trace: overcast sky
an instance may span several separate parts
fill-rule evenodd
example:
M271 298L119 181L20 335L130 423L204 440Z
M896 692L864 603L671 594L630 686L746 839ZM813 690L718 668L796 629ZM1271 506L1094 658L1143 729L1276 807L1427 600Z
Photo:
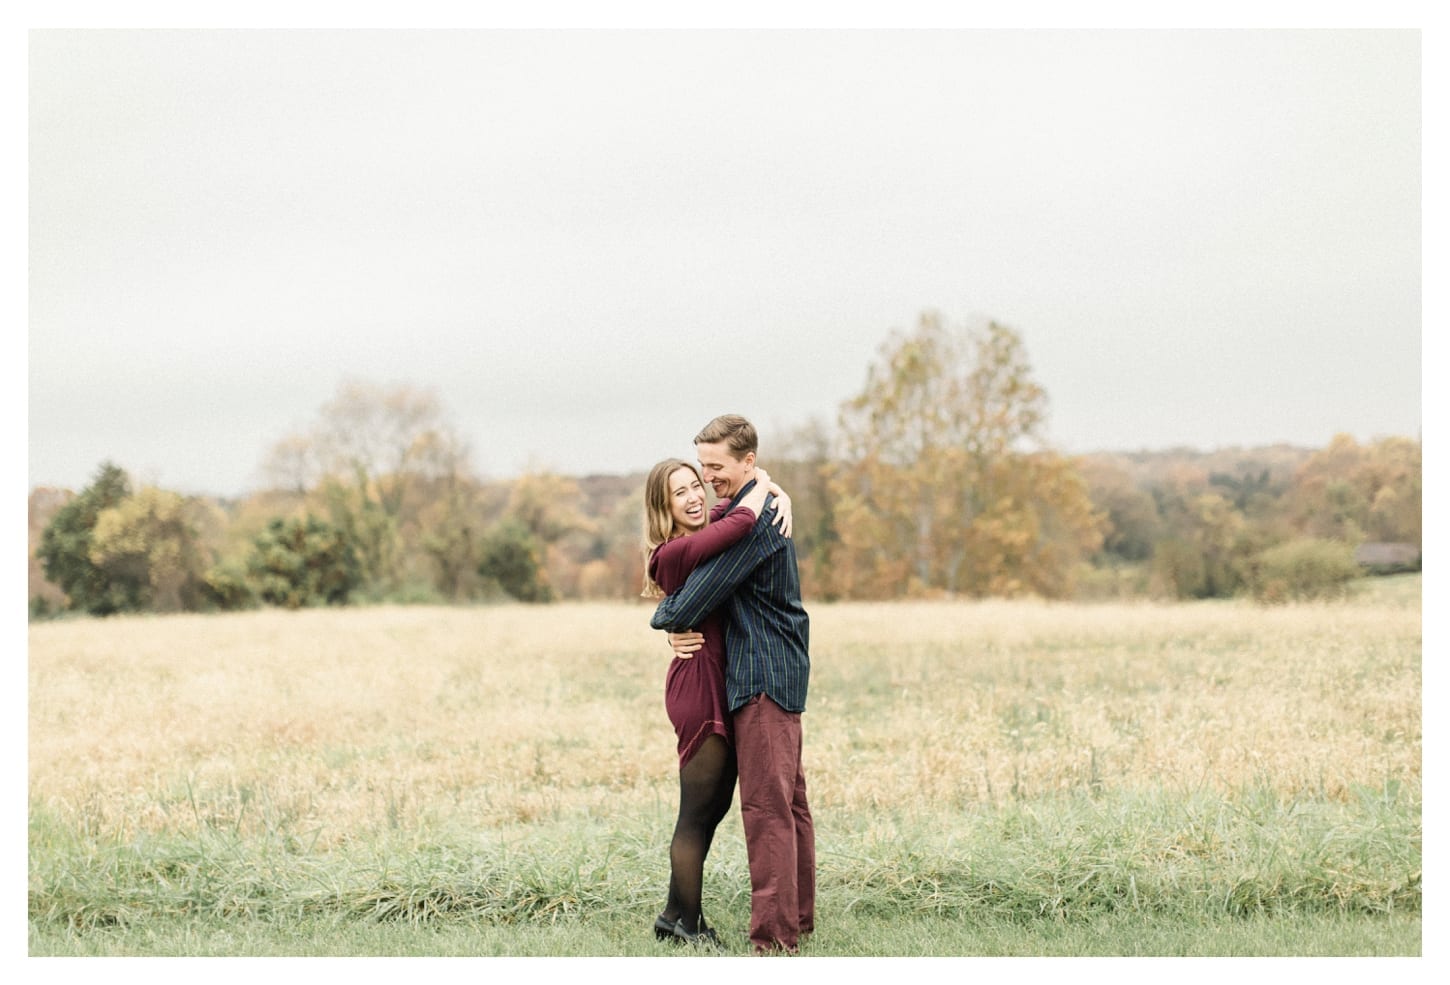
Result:
M1333 436L1421 435L1421 35L1416 31L406 32L38 31L29 37L29 484L81 488L107 458L142 480L180 491L234 494L256 487L270 445L309 426L345 379L434 389L485 477L541 466L570 474L639 472L664 456L689 454L692 434L715 413L743 412L761 426L767 463L772 433L834 413L862 384L881 343L931 308L964 325L991 318L1017 329L1049 402L1048 438L1065 452L1327 442Z

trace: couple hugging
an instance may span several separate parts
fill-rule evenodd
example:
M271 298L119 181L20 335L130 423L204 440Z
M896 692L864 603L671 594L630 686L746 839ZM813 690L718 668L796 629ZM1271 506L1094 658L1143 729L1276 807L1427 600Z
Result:
M712 419L694 440L700 467L677 458L654 466L645 487L646 597L663 597L650 621L653 628L668 631L675 654L666 676L666 710L678 736L681 790L679 814L670 847L671 875L666 906L653 925L657 938L721 944L701 915L703 865L717 826L730 806L737 777L752 893L749 937L756 953L797 951L800 937L814 931L815 839L801 763L801 723L809 677L809 621L801 600L789 498L756 463L757 433L748 420L735 414ZM705 485L708 480L720 502L707 515Z

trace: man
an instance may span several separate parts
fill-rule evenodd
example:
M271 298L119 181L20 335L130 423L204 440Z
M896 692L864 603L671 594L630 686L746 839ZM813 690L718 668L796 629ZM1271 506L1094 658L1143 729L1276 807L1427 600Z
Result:
M698 624L711 610L725 606L726 694L734 725L741 807L752 887L750 937L757 953L797 950L800 937L814 930L815 861L814 836L801 761L802 723L809 677L809 619L801 603L795 544L772 523L773 499L745 539L695 569L681 589L660 603L651 621L652 627L678 633ZM694 439L703 474L721 501L711 519L720 515L754 486L757 434L748 419L726 414L711 421Z

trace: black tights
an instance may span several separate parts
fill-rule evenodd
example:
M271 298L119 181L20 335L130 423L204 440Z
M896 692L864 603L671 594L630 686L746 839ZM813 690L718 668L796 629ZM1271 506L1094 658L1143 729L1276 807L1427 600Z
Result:
M679 920L688 933L699 933L704 863L717 827L731 805L737 774L737 765L733 748L719 735L710 735L680 771L681 791L679 815L670 846L671 874L667 903L662 915L668 920Z

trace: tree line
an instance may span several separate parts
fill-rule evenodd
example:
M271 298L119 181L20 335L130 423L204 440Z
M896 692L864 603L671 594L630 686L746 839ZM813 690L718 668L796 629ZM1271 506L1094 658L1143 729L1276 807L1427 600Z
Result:
M1065 456L1043 439L1048 393L1034 380L1021 336L1000 323L960 327L931 311L884 341L861 389L829 423L818 419L765 441L760 457L794 499L803 590L819 600L915 597L1222 597L1245 594L1267 601L1333 595L1359 573L1355 549L1368 541L1421 544L1421 449L1419 440L1393 436L1364 445L1341 435L1320 451L1279 447L1248 452ZM31 614L195 611L394 602L466 603L495 600L618 599L638 596L643 572L640 531L642 475L571 477L540 470L507 482L478 479L466 444L431 391L348 380L320 410L313 425L274 444L264 459L265 490L230 502L135 484L116 464L103 463L85 489L31 491Z

